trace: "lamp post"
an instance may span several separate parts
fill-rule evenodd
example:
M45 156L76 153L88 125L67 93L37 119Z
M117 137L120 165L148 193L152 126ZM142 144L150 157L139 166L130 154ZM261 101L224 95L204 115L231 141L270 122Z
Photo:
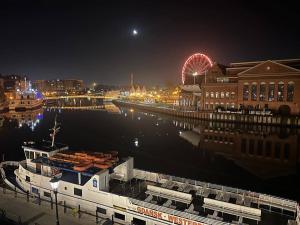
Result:
M195 79L198 74L199 73L195 72L192 74L194 78L194 86L195 84Z
M52 188L55 195L55 199L56 211L56 225L59 225L58 211L57 196L57 192L59 184L59 179L55 177L51 179L50 182L51 188Z

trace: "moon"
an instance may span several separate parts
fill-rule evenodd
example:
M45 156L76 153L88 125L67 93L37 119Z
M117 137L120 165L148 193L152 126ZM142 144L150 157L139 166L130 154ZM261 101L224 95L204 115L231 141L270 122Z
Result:
M138 34L138 30L137 29L133 29L132 34L133 36L137 36Z

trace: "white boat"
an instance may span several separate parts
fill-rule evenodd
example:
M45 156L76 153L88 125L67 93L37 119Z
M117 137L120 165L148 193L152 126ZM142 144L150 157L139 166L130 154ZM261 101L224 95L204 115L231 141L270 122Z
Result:
M8 106L9 110L16 110L14 111L23 110L31 110L39 108L41 108L43 103L42 95L35 90L31 88L31 86L30 81L23 91L18 89L12 93L8 95Z

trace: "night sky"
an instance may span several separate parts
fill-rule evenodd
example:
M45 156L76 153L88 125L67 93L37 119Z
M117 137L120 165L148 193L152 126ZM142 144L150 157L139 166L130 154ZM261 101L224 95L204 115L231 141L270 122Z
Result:
M180 83L181 68L186 58L193 53L200 52L207 54L214 61L225 64L232 62L269 59L296 58L300 57L300 15L297 1L257 1L150 1L143 0L135 1L51 1L1 0L0 5L0 73L5 74L15 73L28 75L32 79L74 78L82 79L88 84L94 81L106 84L126 84L130 82L130 73L134 74L136 82L146 84L153 84ZM139 35L133 36L131 32L134 28L138 30Z

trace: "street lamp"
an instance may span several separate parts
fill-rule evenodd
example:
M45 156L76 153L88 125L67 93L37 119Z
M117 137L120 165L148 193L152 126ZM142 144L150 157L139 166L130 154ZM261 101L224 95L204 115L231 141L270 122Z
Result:
M59 179L55 177L53 178L49 181L52 189L53 189L53 191L55 195L56 213L56 225L59 225L58 211L57 196L57 192L59 185Z
M195 72L192 74L194 78L194 86L195 84L195 79L198 74L199 73Z

